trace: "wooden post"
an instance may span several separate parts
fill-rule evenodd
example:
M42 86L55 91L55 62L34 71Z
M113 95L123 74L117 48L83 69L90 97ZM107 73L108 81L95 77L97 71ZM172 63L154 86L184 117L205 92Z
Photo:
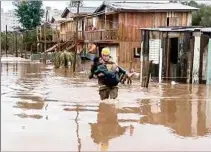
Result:
M27 59L27 48L26 50L27 46L27 45L24 41L24 49L26 57Z
M199 32L195 32L197 33L194 33L195 40L194 47L194 52L193 63L192 78L192 84L199 84L199 72L200 56L200 35L201 33Z
M39 35L40 37L39 32L39 27L36 27L36 31L37 41L36 45L37 43L37 54L39 51Z
M149 62L149 41L150 37L149 33L150 35L149 31L143 31L143 36L142 36L144 41L143 42L143 59L142 63L143 61L142 66L145 68L142 68L142 78L141 87L148 87L150 72L151 74L151 68L150 68L152 64L152 61Z
M16 53L16 57L18 57L18 52L17 45L18 47L17 40L17 30L15 33L15 47Z
M22 53L23 53L22 47L20 50L20 55L21 59L23 57ZM22 35L21 36L22 38Z
M211 38L209 39L208 50L207 63L207 73L206 80L207 78L206 83L208 85L210 85L211 83Z
M15 52L15 33L13 31L13 36L12 34L13 40L12 44L13 48L13 53L12 53L14 56Z
M46 64L46 23L48 22L45 22L44 25L44 51L43 58L44 56L43 60L43 63Z
M25 33L24 31L22 37L23 35L23 48L25 55L25 59L27 59L27 51L25 47Z
M190 38L189 42L188 57L188 61L187 65L188 63L187 70L187 83L190 84L192 80L192 72L191 72L193 68L193 50L194 52L193 48L194 42L192 35L191 37L190 35L189 40Z
M31 56L32 54L32 49L33 43L31 43L30 48Z
M23 51L24 49L24 45L23 47L24 42L24 38L23 33L21 33L22 43L21 48L21 52L25 52ZM23 57L22 55L21 57Z
M163 50L164 49L160 48L159 62L159 83L163 82L162 81L162 66L163 60L162 62L163 54Z
M73 72L75 72L76 68L76 61L77 57L76 59L77 55L77 48L78 34L78 20L79 10L80 2L81 1L77 0L77 10L76 23L76 28L75 41L75 48L74 57L73 68Z
M144 87L148 88L150 77L152 70L152 60L148 62L146 67L147 71L147 74L145 78Z
M141 46L140 59L140 82L142 82L143 70L143 41L141 42Z
M60 51L60 35L57 24L56 26L56 34L55 38L57 38L58 48L59 53Z
M40 41L44 40L42 39L43 37L42 30L42 26L39 26L39 30L38 28L39 31L39 50L41 54L43 50L43 43L40 42Z
M105 29L107 29L107 23L106 12L105 15Z
M7 24L6 26L6 45L5 50L6 48L5 52L6 50L6 58L7 56L7 51L8 47L7 42Z

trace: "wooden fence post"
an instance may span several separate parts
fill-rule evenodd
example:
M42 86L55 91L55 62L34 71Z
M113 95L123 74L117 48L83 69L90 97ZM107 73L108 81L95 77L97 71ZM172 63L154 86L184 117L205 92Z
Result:
M210 85L211 83L211 37L209 40L208 46L208 50L207 63L207 73L206 80L207 78L206 83L208 85Z

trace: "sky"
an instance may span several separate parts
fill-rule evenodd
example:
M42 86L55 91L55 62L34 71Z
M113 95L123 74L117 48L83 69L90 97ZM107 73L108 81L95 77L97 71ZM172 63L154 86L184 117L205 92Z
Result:
M49 6L53 9L55 9L64 10L66 6L67 7L69 3L69 1L43 1L43 5L44 7ZM5 11L9 10L14 9L14 6L12 5L12 1L1 1L1 6L3 9ZM103 2L101 1L84 1L84 5L87 6L98 6Z
M49 6L53 9L55 9L64 10L66 6L67 8L69 1L61 1L63 0L57 1L59 0L55 1L49 1L45 0L47 1L43 1L43 5L44 7ZM1 1L1 6L5 12L6 11L9 10L14 9L14 6L12 5L12 1ZM97 0L93 1L89 0L84 0L84 5L87 6L99 6L102 2L101 0ZM209 3L211 4L211 0L202 0L200 1L198 0L198 2ZM125 1L129 1L131 0L127 0ZM144 0L139 0L142 1ZM157 0L153 0L155 1Z

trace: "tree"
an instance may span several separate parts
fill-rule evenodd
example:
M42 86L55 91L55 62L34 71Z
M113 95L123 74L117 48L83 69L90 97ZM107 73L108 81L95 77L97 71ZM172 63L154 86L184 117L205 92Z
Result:
M15 35L14 31L12 34L12 32L8 32L7 35L7 45L8 53L14 53L16 45L15 42ZM6 49L6 36L5 32L1 32L1 43L2 51L5 51ZM17 49L20 50L21 50L22 46L22 40L21 33L18 33L17 36Z
M15 12L16 17L18 18L20 23L21 23L23 28L29 30L29 29L33 29L37 26L41 24L41 20L44 14L44 10L42 8L42 2L41 0L37 0L35 1L14 1L13 4L16 7Z
M193 11L192 18L192 25L196 26L200 26L209 27L211 26L211 5L201 4L198 3L192 0L190 1L186 1L181 3L187 5L194 7L199 8L199 10L194 12Z
M71 0L69 4L70 7L77 7L78 1L78 0L73 0ZM79 6L83 6L83 0L79 0L81 2L80 3Z

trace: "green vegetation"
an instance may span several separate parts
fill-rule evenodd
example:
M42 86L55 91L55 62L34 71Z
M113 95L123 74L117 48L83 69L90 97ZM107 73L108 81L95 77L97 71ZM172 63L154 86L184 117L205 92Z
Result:
M181 3L194 7L199 8L199 10L195 12L193 12L192 21L192 25L194 26L198 26L211 27L211 5L201 4L198 3L194 1L186 1Z
M36 28L36 26L40 25L41 24L41 20L44 14L44 10L42 8L42 2L41 0L37 0L35 1L16 1L13 3L16 8L15 10L15 14L19 20L19 21L22 25L23 29L30 30Z
M41 0L32 1L28 1L24 0L22 1L16 0L12 2L15 7L15 14L22 26L18 31L21 32L21 33L23 37L21 41L25 46L27 51L31 50L34 52L38 51L37 50L37 32L36 28L42 24L42 38L40 39L44 40L44 29L42 21L42 19L44 15L44 9L42 8L43 4ZM51 40L52 38L52 30L49 24L47 23L45 23L46 35L46 40ZM10 40L11 42L11 39L8 35L8 44Z
M8 53L14 53L16 49L16 42L15 33L7 33L7 47ZM5 32L2 32L1 35L1 47L4 52L6 49L6 36ZM23 46L22 43L22 36L19 34L17 34L17 50L21 50Z

